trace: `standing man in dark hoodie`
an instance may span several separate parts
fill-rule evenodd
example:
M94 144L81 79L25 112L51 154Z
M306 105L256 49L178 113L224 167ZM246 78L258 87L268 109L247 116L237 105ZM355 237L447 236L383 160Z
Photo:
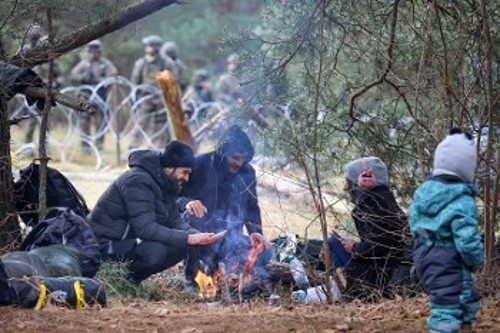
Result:
M209 271L216 270L220 261L224 262L232 267L240 265L247 260L246 255L252 243L259 242L264 244L266 249L270 245L263 235L260 210L256 190L256 176L255 171L249 163L254 155L254 149L249 138L238 125L233 125L223 132L214 151L197 156L191 179L183 186L182 198L179 202L180 207L186 211L186 218L192 226L201 231L215 233L228 230L224 239L211 245L190 249L186 263L186 291L192 291L195 276L200 267L200 260L206 265ZM267 251L265 249L256 265L263 264L269 260ZM243 235L243 226L245 226L249 237Z
M133 281L138 283L150 276L178 263L185 258L189 245L206 245L214 242L221 236L210 233L200 233L188 225L181 217L178 212L176 200L183 184L188 181L195 159L193 152L189 146L178 141L171 141L161 153L150 150L141 150L132 153L129 158L129 169L112 183L99 199L91 214L90 224L99 242L102 256L117 260L131 260L131 269L130 276Z

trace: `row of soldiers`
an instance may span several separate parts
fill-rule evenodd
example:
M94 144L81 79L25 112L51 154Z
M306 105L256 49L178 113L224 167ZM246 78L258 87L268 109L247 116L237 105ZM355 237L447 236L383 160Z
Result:
M136 111L138 119L144 119L144 123L140 124L143 131L150 136L157 132L162 134L156 139L165 143L168 139L168 131L161 131L166 125L167 120L165 112L158 112L165 107L156 81L156 73L168 69L175 77L185 102L200 104L216 101L229 105L242 98L241 88L235 73L238 66L238 57L234 55L229 56L227 60L227 72L220 77L216 85L215 94L211 86L210 77L205 69L195 70L191 85L189 83L187 65L180 59L178 49L175 43L170 41L164 42L160 36L152 35L143 38L144 55L136 60L130 78L131 82L137 85L145 85L137 97L144 100ZM101 41L95 40L87 44L81 54L81 60L71 71L69 77L71 85L88 85L90 89L81 89L80 97L92 101L92 94L97 94L104 102L107 98L107 88L100 88L95 92L93 87L108 78L118 75L118 70L111 60L103 56L103 45ZM95 134L106 127L104 116L107 109L92 115L88 114L80 114L80 127L82 135L82 152L90 152L89 140L93 126ZM47 41L42 28L38 26L32 26L27 34L27 41L23 50L33 48ZM35 116L28 121L26 128L25 137L26 142L32 142L37 121ZM62 72L56 63L54 69L53 88L60 89L64 83ZM135 149L141 145L143 138L141 131L137 129L130 143L129 149ZM48 64L42 64L32 69L43 78L48 78ZM102 150L104 141L104 135L98 135L94 143L97 149ZM30 114L40 113L40 110L31 109Z

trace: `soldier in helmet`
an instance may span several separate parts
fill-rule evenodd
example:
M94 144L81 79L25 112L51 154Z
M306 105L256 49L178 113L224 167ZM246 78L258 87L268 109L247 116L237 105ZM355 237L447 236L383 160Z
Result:
M88 43L85 48L82 59L71 71L71 79L74 84L89 85L93 86L99 84L103 79L117 75L118 72L114 64L107 58L102 55L102 44L100 40L95 40ZM90 152L87 140L91 135L92 122L95 127L95 135L98 135L95 141L96 146L98 150L102 150L104 141L104 133L97 133L105 127L105 119L104 115L109 112L106 108L93 114L81 113L80 118L80 124L82 135L82 150L86 153ZM101 86L97 91L97 95L105 102L107 98L107 89ZM92 92L87 89L82 91L82 97L88 99L92 99Z
M25 142L28 143L33 142L35 130L38 124L38 120L36 116L40 114L43 110L39 110L35 104L30 107L24 105L23 113L32 116L24 122L25 128ZM25 43L20 52L25 52L38 46L43 43L46 38L44 30L40 25L35 24L35 25L30 26L26 34L26 38ZM63 78L61 70L56 61L54 62L52 87L55 89L60 89L63 84ZM50 68L48 62L34 67L33 70L41 78L47 86L47 82ZM10 106L19 107L19 105L24 103L22 97L18 98L16 97Z
M209 78L208 72L204 69L197 69L193 75L192 84L186 92L184 96L185 100L191 101L198 105L199 104L212 102L214 100L213 97L212 87Z
M204 69L199 69L194 72L192 80L192 84L187 90L183 97L183 102L189 117L196 115L195 121L198 121L210 114L212 110L215 110L211 104L206 104L214 101L212 87L209 78L208 72Z
M156 80L156 76L158 72L165 70L173 71L173 65L160 55L160 51L163 41L159 36L153 35L143 38L142 43L144 47L144 51L145 55L137 60L134 65L131 76L132 83L139 85L147 85L157 91L156 93L144 92L138 97L151 96L142 103L137 111L138 118L144 119L141 125L146 134L150 136L159 131L165 125L167 120L166 113L162 112L164 106L160 92ZM141 131L136 131L128 150L135 149L139 147L143 139ZM167 142L169 138L168 131L164 130L158 139L162 142Z
M26 34L26 42L28 42L24 45L23 50L31 49L37 46L38 45L40 40L44 34L45 34L43 29L40 25L34 24L28 28L28 30Z
M189 83L187 77L187 67L184 63L179 57L179 52L176 43L171 41L166 41L163 45L161 49L161 55L168 61L172 63L172 70L175 77L180 88L182 93L184 94L187 88Z
M216 99L221 102L225 104L231 105L243 98L243 92L240 85L240 79L236 76L236 72L239 66L239 59L237 54L231 54L227 59L227 70L219 79L216 85L216 93L217 91Z

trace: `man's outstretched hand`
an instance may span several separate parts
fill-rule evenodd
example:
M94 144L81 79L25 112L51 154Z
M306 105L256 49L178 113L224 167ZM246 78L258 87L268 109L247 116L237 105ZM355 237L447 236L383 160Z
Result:
M206 245L211 244L222 238L226 234L226 230L218 233L200 233L192 234L188 235L188 238L187 243L190 245Z
M187 203L185 208L188 213L188 214L193 215L198 218L204 217L207 212L207 208L198 200L194 200Z

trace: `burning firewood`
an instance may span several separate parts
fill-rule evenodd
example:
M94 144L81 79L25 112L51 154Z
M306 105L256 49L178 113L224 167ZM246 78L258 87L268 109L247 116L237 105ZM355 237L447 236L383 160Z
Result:
M221 276L221 284L222 300L224 304L228 305L233 303L230 290L229 281L228 282L229 277L227 274L227 272L225 264L221 262L220 264L219 262L219 269Z

